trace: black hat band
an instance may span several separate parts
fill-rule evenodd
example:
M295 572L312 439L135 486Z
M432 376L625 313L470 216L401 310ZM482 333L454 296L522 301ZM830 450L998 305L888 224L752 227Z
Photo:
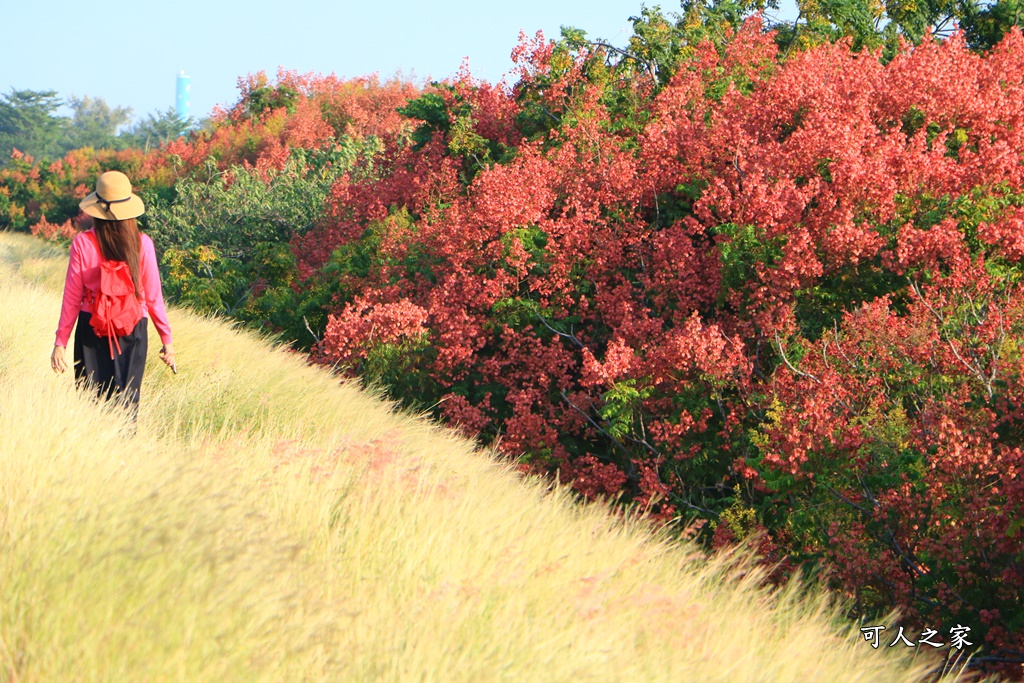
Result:
M113 200L107 200L100 195L96 191L97 203L103 203L105 206L104 211L114 217L117 221L116 216L110 209L110 205L116 203L121 203L129 201L132 197L130 196L123 199Z

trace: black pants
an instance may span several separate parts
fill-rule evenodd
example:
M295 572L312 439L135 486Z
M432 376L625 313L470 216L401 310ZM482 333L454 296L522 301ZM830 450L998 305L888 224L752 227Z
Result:
M133 421L137 416L139 399L148 346L148 318L142 318L131 333L118 339L120 354L114 346L115 358L111 358L109 338L97 336L90 323L92 313L80 312L75 333L74 348L74 370L77 384L95 392L99 398L122 401L130 411Z

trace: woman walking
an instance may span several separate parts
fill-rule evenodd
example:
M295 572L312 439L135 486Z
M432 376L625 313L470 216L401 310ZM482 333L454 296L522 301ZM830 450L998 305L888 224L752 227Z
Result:
M136 218L144 213L143 200L133 193L128 177L117 171L108 171L98 177L95 191L80 202L80 209L94 219L94 228L75 236L72 241L61 310L51 362L54 372L66 372L65 350L72 328L77 320L73 357L76 382L94 388L98 396L126 401L133 418L137 415L139 398L148 345L147 317L152 317L163 344L159 357L171 368L175 368L175 355L164 303L154 247L151 238L139 232ZM142 317L133 328L119 335L100 336L92 323L94 307L107 305L100 287L104 265L118 265L110 262L126 262L134 293L126 282L124 299L131 310L128 319L134 319L140 308ZM111 283L110 267L104 277ZM136 309L129 294L139 303Z

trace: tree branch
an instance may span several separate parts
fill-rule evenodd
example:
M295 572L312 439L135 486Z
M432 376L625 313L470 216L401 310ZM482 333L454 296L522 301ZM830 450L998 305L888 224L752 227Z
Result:
M584 417L591 426L613 443L626 454L628 459L629 454L628 450L614 437L589 416L586 412L573 403L571 399L567 396L564 390L560 390L561 396L571 407Z
M775 334L775 341L781 356L785 364L790 370L792 372L798 376L807 378L812 380L816 383L821 384L821 380L812 374L801 371L795 368L788 359L783 348L781 341L777 332Z
M585 348L585 346L576 336L559 331L547 322L545 318L538 312L535 312L538 318L547 329L559 336L570 340L576 344L579 349Z
M649 62L627 51L602 41L587 41L590 46L597 47L602 47L622 56L623 57L635 61L643 66L654 80L657 81L656 67L653 62Z
M924 297L917 282L912 282L911 287L920 300L936 319L939 323L939 334L946 342L953 355L983 386L990 400L994 399L994 381L996 373L997 359L993 353L992 363L993 367L991 376L987 377L981 366L977 361L973 364L968 363L957 350L952 338L943 328L947 321ZM972 309L977 319L979 315L972 299L967 297Z

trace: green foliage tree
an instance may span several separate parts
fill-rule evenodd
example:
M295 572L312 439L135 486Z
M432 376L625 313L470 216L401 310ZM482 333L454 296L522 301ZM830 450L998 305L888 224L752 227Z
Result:
M887 55L894 54L900 37L917 44L929 30L936 36L947 36L958 26L965 29L970 47L979 50L989 49L1014 26L1020 26L1020 0L1000 0L990 3L980 0L799 0L799 16L794 22L778 24L780 44L788 48L792 46L806 47L823 41L851 37L855 49L885 46Z
M175 184L172 198L143 193L148 205L142 224L163 257L165 291L171 299L203 311L223 313L282 333L287 339L307 348L315 342L307 327L323 326L323 300L293 291L292 283L297 280L296 265L289 246L291 239L322 220L330 190L339 177L350 171L357 160L378 150L376 141L354 141L346 137L332 150L293 149L284 168L263 173L251 167L237 166L220 172L212 161L204 173L184 177Z
M794 21L766 21L766 27L777 32L776 41L786 54L824 42L851 38L854 50L884 47L887 56L894 54L901 38L917 44L929 30L938 37L948 35L958 26L964 28L970 47L979 50L989 49L1024 18L1023 0L856 0L798 0L798 15ZM626 47L617 47L602 39L591 39L579 28L563 27L560 41L555 46L555 53L577 54L585 50L604 60L605 66L614 69L616 77L606 79L610 85L643 73L655 78L657 89L664 87L681 66L694 56L695 47L708 40L721 49L744 20L756 12L779 9L778 0L681 0L681 12L666 12L658 5L643 7L637 16L631 17L633 33Z
M0 166L6 166L13 148L37 158L54 158L65 152L64 143L68 120L55 114L62 102L55 91L16 90L12 88L11 92L0 96Z
M130 122L132 110L128 107L111 106L103 98L86 96L61 100L54 91L13 90L0 97L0 167L8 166L12 150L16 149L38 160L54 160L75 149L121 149L144 146L145 139L159 136L159 143L181 134L166 121L167 114L152 117L120 136L117 131ZM58 115L59 108L66 105L71 109L71 116Z
M67 137L64 143L65 151L86 147L97 149L106 148L117 148L123 146L117 135L118 129L130 122L132 111L129 107L111 107L104 99L85 96L80 98L72 96L67 103L72 111L71 123L67 127Z
M985 5L975 5L961 17L961 24L965 31L968 42L971 46L980 49L987 49L993 46L1013 27L1020 27L1024 18L1024 4L1019 0L998 0Z

